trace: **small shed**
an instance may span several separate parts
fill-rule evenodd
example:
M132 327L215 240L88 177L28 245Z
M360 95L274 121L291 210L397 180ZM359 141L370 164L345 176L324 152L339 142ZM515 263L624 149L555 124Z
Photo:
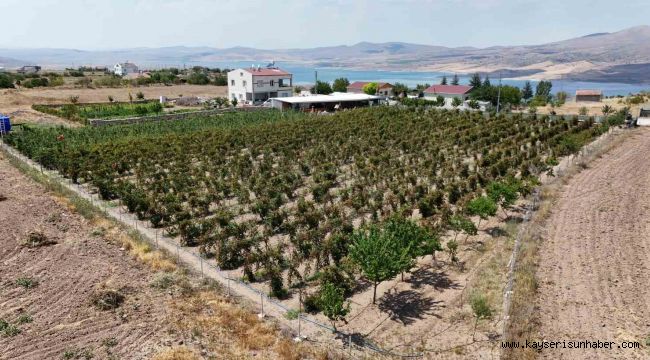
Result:
M576 93L576 97L575 95L576 102L601 102L602 98L602 91L598 90L577 90Z

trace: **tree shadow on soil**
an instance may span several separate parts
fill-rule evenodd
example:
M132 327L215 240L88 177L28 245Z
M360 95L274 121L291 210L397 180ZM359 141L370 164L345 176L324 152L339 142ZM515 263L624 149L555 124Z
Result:
M485 232L493 238L508 236L508 232L502 228L500 227L490 227L492 228L487 228L486 227Z
M354 292L352 293L357 293L365 291L371 288L373 283L363 278L360 278L356 284L356 285L352 291Z
M433 286L436 290L447 289L456 289L460 287L459 284L449 279L445 271L434 271L429 268L420 268L413 272L412 271L410 278L406 281L409 283L415 288L419 288L425 285Z
M425 298L419 293L413 290L404 290L404 291L388 293L382 297L378 305L380 310L389 314L392 319L399 321L404 325L408 325L419 319L422 319L426 316L435 316L441 318L434 311L441 307L442 301L436 301L430 298Z

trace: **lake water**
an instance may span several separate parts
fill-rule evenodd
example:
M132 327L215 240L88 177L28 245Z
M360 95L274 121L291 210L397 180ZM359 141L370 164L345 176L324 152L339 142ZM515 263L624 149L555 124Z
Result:
M318 74L318 80L330 82L337 78L344 77L352 81L378 81L394 83L399 82L412 87L418 84L438 84L445 74L450 81L453 73L431 72L397 71L365 70L355 70L335 68L317 68L287 63L277 63L276 65L293 74L294 84L314 84L316 70ZM601 89L605 96L624 95L650 89L650 84L643 85L635 84L590 82L584 82L565 80L552 80L553 85L552 92L565 91L571 96L579 89ZM250 67L252 62L217 62L204 65L212 67L231 68ZM501 83L521 87L525 84L524 80L503 79ZM459 75L460 83L466 85L469 81L469 75ZM498 84L498 79L490 78L492 85ZM531 81L534 87L538 82ZM267 65L260 62L261 67Z

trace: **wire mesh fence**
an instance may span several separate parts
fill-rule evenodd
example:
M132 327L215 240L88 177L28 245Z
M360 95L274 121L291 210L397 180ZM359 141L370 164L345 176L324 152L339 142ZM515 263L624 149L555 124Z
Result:
M35 170L47 177L48 181L52 181L64 187L97 208L107 217L132 229L144 240L156 249L165 251L170 255L203 278L210 278L219 282L229 296L240 297L259 306L259 317L271 316L287 326L301 339L312 338L329 338L331 346L338 346L339 350L364 353L368 351L375 354L407 359L412 358L422 358L425 354L413 350L408 353L397 353L383 349L364 337L338 331L331 326L288 306L269 296L265 292L238 278L231 276L229 272L220 268L216 263L212 263L195 248L182 247L177 240L166 235L159 229L147 226L147 222L138 219L135 215L124 210L120 203L116 206L110 202L102 200L89 186L76 183L54 171L45 169L39 164L28 158L5 143L0 142L0 146L7 155ZM290 314L297 314L293 320L288 319Z

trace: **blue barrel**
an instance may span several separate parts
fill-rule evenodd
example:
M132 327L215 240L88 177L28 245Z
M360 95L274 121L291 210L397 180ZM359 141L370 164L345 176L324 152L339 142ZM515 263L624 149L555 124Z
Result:
M8 116L3 116L5 115L0 114L0 133L7 133L11 130L11 126L10 119Z

